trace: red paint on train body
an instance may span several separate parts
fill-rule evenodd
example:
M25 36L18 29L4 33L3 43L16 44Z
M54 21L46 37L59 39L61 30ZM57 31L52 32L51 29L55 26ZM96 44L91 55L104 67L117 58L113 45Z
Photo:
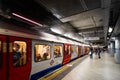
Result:
M0 80L6 80L7 78L7 64L8 66L7 61L7 55L8 57L7 50L7 37L5 36L0 35Z
M0 42L2 46L2 49L0 55L1 55L0 58L2 62L0 62L1 63L0 72L0 80L29 80L30 73L31 69L31 40L26 38L22 38L7 36L0 35ZM22 55L20 59L21 61L21 65L17 66L14 65L14 58L16 58L14 55L13 50L14 46L13 48L15 42L19 42L21 46L21 44L20 41L25 42L26 45L24 45L28 47L24 48L25 53L26 51L25 55L23 52L23 54L19 53Z

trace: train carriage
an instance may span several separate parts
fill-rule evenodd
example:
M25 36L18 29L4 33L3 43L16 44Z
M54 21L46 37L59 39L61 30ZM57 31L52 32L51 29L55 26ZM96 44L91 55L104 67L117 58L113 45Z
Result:
M6 36L0 35L0 39L2 47L1 50L2 48L1 52L1 56L0 58L2 59L0 72L1 80L19 80L17 79L22 80L28 80L29 78L31 67L31 40L26 38L15 37L11 36ZM19 54L17 50L19 49ZM20 56L22 57L18 57L18 55ZM23 73L25 74L20 74Z
M46 41L42 41L34 40L32 42L32 51L33 49L32 54L32 66L31 75L31 79L37 79L37 78L42 76L48 73L49 72L50 72L58 68L62 65L63 57L63 45L61 44L50 42Z
M74 44L68 44L71 42L66 42L69 40L62 39L54 41L53 39L51 40L47 40L36 38L38 36L32 37L29 35L25 34L24 36L18 33L17 32L18 36L16 38L15 32L14 34L6 35L0 35L0 72L1 80L34 80L38 79L43 76L55 70L72 61L80 57L85 54L84 51L83 45L82 44L78 45L73 43ZM25 74L20 74L23 73ZM19 58L16 58L17 57Z
M78 45L72 45L71 48L72 49L71 54L71 61L72 61L78 58Z

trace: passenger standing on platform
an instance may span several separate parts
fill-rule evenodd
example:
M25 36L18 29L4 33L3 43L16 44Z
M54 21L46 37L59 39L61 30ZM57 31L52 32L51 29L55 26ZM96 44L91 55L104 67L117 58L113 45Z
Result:
M93 57L93 47L91 45L90 50L89 54L90 52L90 59L94 58Z
M95 55L97 55L98 50L96 48L95 51Z
M101 50L98 46L98 57L100 60L101 56L100 53L101 55Z

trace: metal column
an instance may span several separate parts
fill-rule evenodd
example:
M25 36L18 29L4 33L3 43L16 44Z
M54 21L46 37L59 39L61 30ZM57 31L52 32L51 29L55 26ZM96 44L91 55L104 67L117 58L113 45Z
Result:
M110 43L108 46L108 53L112 52L110 50Z
M110 46L110 53L113 57L114 56L115 50L115 42L113 41L111 41Z
M115 56L114 56L116 63L119 63L120 65L120 37L116 37L115 42Z

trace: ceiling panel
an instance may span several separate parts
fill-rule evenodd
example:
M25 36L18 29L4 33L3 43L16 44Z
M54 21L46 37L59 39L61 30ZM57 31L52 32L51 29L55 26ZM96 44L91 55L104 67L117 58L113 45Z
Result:
M101 26L105 25L104 24L103 19L104 21L104 17L102 16L95 16L93 17L94 19L95 25L96 27Z
M84 33L83 31L83 35L86 37L104 37L104 35L103 31L93 31L95 32L90 32Z
M93 9L101 7L101 0L84 0L88 9L91 10L89 9Z
M59 16L60 18L67 17L72 15L77 14L84 11L84 10L81 4L80 0L36 0L41 4L42 4L48 9L57 17Z
M111 0L111 3L114 4L120 3L120 0Z
M75 27L78 29L82 29L96 27L103 26L104 14L103 16L104 13L102 9L96 9L91 11L85 12L80 14L75 16L76 17L71 17L70 19L70 17L67 19L66 17L66 21L67 20L71 20L69 22ZM65 19L64 18L64 20L65 20Z
M80 13L81 14L78 14L67 17L60 19L62 22L67 22L78 19L83 20L90 17L91 16L98 17L102 17L103 19L104 15L104 9L98 8L93 10L92 10Z
M83 28L81 29L88 27L94 27L95 26L91 18L90 17L83 20L79 19L81 20L78 19L78 20L71 21L70 23L75 27L79 29Z

